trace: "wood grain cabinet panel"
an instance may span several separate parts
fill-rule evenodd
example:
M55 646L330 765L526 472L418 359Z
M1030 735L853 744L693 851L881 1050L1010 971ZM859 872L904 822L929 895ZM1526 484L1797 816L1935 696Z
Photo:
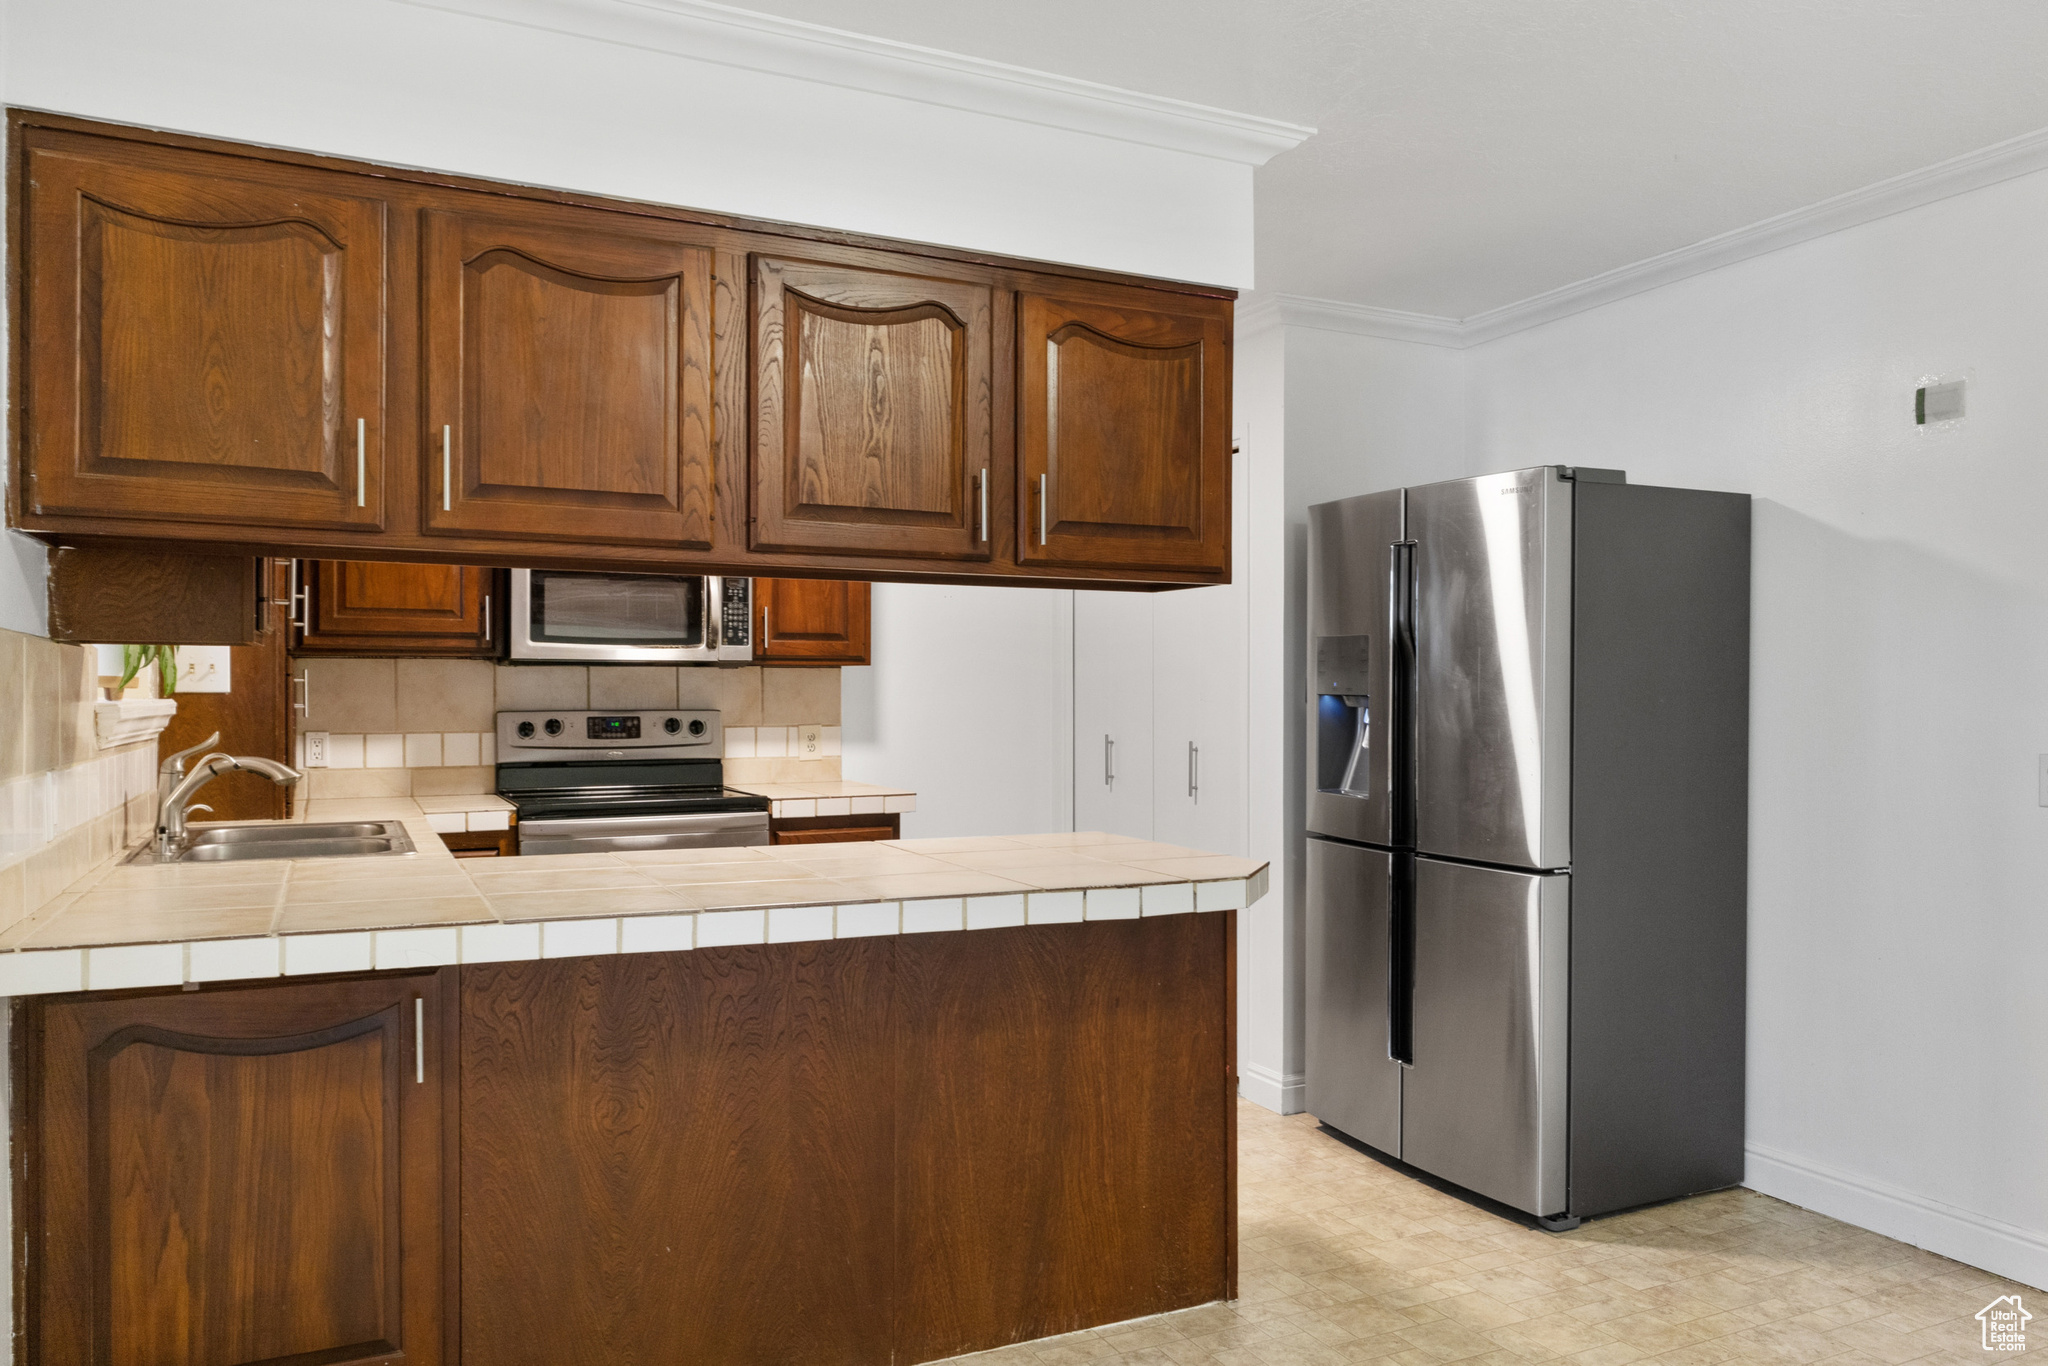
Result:
M871 613L871 585L863 581L768 579L753 579L755 622L754 662L762 664L863 665L870 663Z
M24 511L249 526L376 530L383 525L386 208L361 178L87 137L37 132L26 147L26 389Z
M26 1359L48 1366L232 1366L239 1363L445 1362L441 1121L446 1068L415 1056L415 1019L439 1023L444 982L446 974L109 999L30 1002L17 1017L30 1057L32 1097L27 1127L41 1198L27 1209L30 1265Z
M1103 287L1060 294L1024 292L1019 305L1018 539L1024 563L1227 570L1229 563L1229 306L1208 300L1171 301L1143 291Z
M713 250L684 226L594 210L499 200L425 213L422 240L426 386L423 474L424 526L432 533L477 533L533 540L710 548L713 531Z
M479 1362L786 1363L858 1366L889 1361L891 1279L889 981L892 940L880 938L472 966L463 974L462 1307L466 1359Z
M496 570L475 567L325 560L302 563L306 601L296 653L310 654L492 657L499 653L498 629L493 619L499 596Z
M990 557L985 487L991 474L993 293L987 282L922 273L935 262L903 263L900 269L820 263L757 255L753 258L755 417L752 546L757 549L982 560Z

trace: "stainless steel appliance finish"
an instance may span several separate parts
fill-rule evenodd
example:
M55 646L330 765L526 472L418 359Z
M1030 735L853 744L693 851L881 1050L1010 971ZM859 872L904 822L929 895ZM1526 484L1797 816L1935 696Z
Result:
M1449 857L1526 867L1561 868L1570 863L1571 485L1547 467L1415 488L1408 493L1407 529L1416 553L1416 848Z
M770 842L767 798L730 789L723 784L723 729L719 712L707 710L500 712L497 719L498 793L516 806L520 855L757 845Z
M1311 717L1309 829L1359 842L1385 844L1392 840L1392 698L1391 567L1403 541L1404 493L1397 490L1310 508L1308 632L1315 709Z
M1312 1088L1310 1109L1324 1122L1392 1155L1401 1156L1401 1065L1390 1057L1391 983L1390 898L1394 853L1326 840L1310 840L1307 851L1308 899L1321 913L1310 916L1307 927L1308 1009L1304 1066Z
M1566 1063L1569 932L1569 878L1416 859L1413 991L1413 1065L1406 1075L1406 1113L1400 1153L1403 1159L1491 1198L1533 1213L1563 1211L1567 1205L1566 1128Z
M1742 1178L1746 891L1749 499L1738 495L1628 485L1619 471L1542 467L1342 500L1309 509L1307 654L1307 1108L1328 1124L1407 1162L1564 1229L1581 1217L1731 1184Z
M542 662L686 663L744 662L752 658L752 580L741 577L515 569L512 573L508 655L512 660Z

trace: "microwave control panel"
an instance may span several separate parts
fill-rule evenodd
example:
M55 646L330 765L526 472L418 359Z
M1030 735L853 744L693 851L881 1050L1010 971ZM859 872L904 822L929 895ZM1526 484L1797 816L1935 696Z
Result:
M751 629L751 579L743 577L724 577L721 581L722 602L721 607L721 643L726 646L741 647L750 645Z

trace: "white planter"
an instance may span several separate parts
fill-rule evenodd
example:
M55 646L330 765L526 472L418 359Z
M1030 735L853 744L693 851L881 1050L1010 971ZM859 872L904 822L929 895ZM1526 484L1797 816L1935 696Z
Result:
M95 704L95 724L99 747L105 750L152 740L164 730L177 710L176 699L125 698Z

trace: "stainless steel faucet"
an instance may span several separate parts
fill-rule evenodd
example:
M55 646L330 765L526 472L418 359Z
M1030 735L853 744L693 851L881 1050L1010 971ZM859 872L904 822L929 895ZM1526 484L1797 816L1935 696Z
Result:
M182 854L189 839L186 824L189 811L211 807L188 807L191 796L221 773L240 770L261 773L280 785L296 784L304 775L288 766L257 756L232 756L221 752L206 756L189 773L182 776L184 760L192 753L218 740L218 733L205 744L179 753L164 761L159 773L166 783L160 801L155 843L156 858L160 862L174 861Z

